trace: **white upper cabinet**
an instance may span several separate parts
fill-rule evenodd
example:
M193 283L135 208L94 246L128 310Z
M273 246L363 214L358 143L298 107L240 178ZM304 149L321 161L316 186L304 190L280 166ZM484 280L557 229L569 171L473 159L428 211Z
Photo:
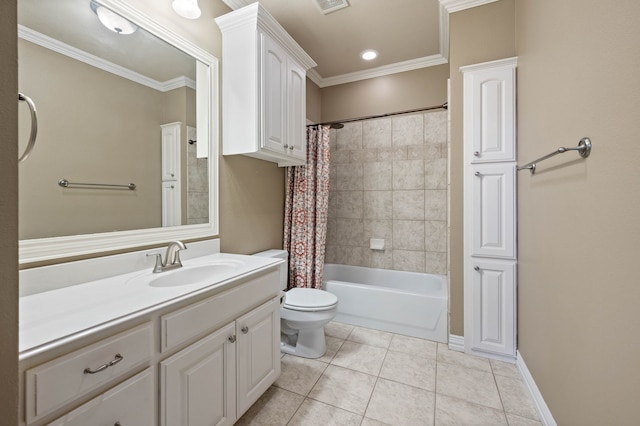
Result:
M470 143L466 163L509 161L515 161L515 75L516 61L512 59L497 61L485 64L475 65L460 68L464 73L464 91L465 95L464 108L464 139Z
M223 155L242 154L277 163L282 166L306 164L306 70L317 65L266 10L258 2L216 18L216 22L221 29L223 50L222 70Z

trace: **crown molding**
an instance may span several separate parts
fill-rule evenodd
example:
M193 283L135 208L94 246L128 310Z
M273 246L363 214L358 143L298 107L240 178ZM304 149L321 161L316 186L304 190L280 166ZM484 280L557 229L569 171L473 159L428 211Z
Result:
M195 81L185 76L178 77L168 81L162 82L150 78L131 70L74 47L24 26L18 24L18 37L25 40L50 50L110 73L151 88L158 91L164 92L186 86L195 90L196 85Z
M444 7L448 14L487 4L495 2L500 0L439 0L441 6Z
M417 69L440 65L448 63L449 55L449 14L495 2L500 0L439 0L439 43L440 53L438 54L383 66L367 70L328 77L323 77L314 69L307 70L307 77L319 87L321 88L369 79ZM255 2L255 0L222 0L225 4L234 10L246 6Z
M235 10L256 2L258 0L223 0L224 3L233 10Z
M317 85L321 88L331 86L348 83L373 78L424 68L448 63L448 59L439 54L429 56L391 64L363 71L344 74L326 78L322 78L315 70L309 70L306 75Z

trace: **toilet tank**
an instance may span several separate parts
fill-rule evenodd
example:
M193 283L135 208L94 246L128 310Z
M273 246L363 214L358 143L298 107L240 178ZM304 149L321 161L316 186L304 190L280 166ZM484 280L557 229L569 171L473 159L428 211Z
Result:
M288 273L288 252L285 250L273 249L268 250L257 253L255 253L254 256L268 257L273 258L278 258L286 261L280 265L280 287L283 291L287 289Z

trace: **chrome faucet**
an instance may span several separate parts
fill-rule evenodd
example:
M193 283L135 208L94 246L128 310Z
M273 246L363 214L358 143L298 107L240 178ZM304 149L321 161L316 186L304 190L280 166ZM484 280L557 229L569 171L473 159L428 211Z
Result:
M162 261L162 257L160 253L150 253L146 256L156 256L156 262L152 272L155 273L160 273L165 271L182 267L182 264L179 255L179 250L186 250L185 244L180 241L176 241L169 243L167 248L164 261Z

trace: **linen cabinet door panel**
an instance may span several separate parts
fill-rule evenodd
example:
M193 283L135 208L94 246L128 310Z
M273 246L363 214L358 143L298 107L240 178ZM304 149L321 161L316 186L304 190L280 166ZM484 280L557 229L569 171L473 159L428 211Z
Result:
M152 426L156 424L155 415L156 411L155 406L156 394L154 386L154 369L150 368L118 385L112 389L91 400L64 416L49 424L49 426L76 426L99 425L121 425Z
M161 125L161 134L162 172L162 181L173 180L178 180L180 177L180 161L181 129L182 123L178 122Z
M283 48L281 47L266 34L261 33L262 47L262 74L261 127L263 148L269 149L279 154L287 154L288 150L286 128L287 101L286 96L287 74L287 55Z
M235 383L236 383L234 323L231 323L174 355L161 363L160 394L161 426L219 426L232 425L236 419Z
M237 413L239 417L267 390L280 374L281 369L280 360L280 318L279 313L280 307L279 298L275 298L236 320L238 372L237 376L238 384Z
M473 303L471 349L480 351L509 356L515 356L516 292L515 288L516 264L512 261L493 261L473 259L471 263L474 268L472 282L472 297Z
M471 256L485 256L515 259L515 240L514 236L516 231L515 206L515 165L511 163L494 163L496 164L476 165L471 167L469 175L472 201L471 205L472 241Z
M464 108L465 120L464 126L465 140L471 141L469 162L475 163L480 162L515 161L515 62L509 66L485 69L472 72L473 66L463 67L464 75Z

